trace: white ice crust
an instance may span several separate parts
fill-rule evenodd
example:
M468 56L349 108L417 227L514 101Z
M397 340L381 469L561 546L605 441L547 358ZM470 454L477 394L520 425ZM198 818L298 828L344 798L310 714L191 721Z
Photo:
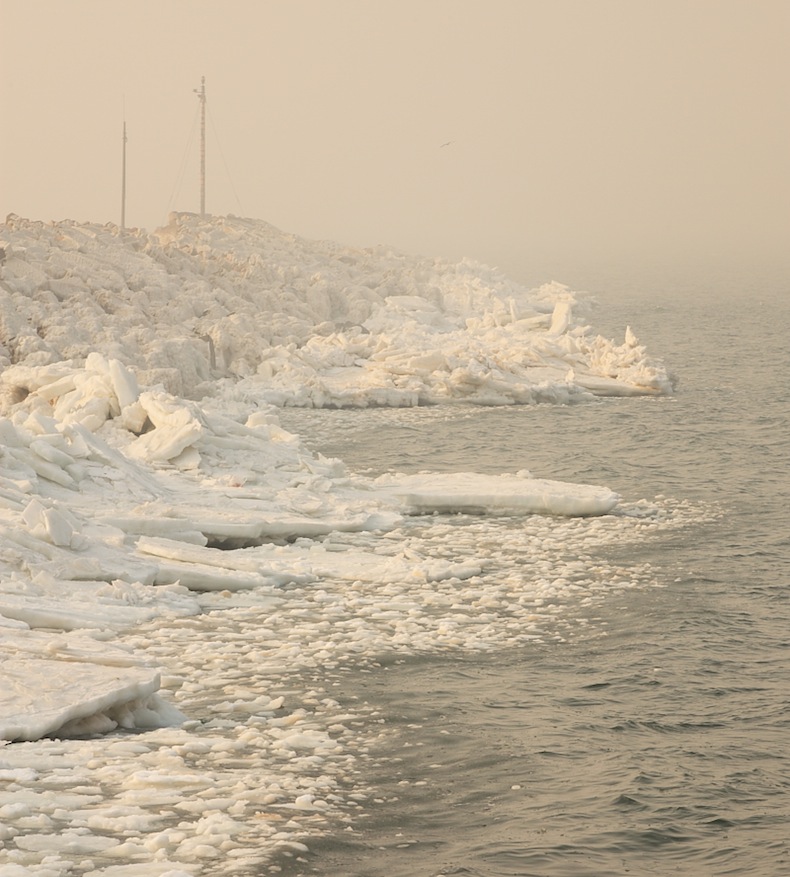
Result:
M14 741L179 725L187 719L162 696L156 659L123 642L122 634L157 619L185 619L203 613L206 595L253 592L274 607L287 599L287 589L333 579L390 585L417 577L426 583L468 579L481 571L475 561L419 558L366 549L331 550L319 540L331 534L388 533L411 515L442 514L597 516L616 510L619 497L607 488L536 479L525 471L506 476L459 474L388 475L372 480L352 475L341 462L308 452L301 439L280 427L276 406L407 406L461 402L485 405L581 401L596 395L662 394L671 389L663 366L649 359L629 328L620 345L595 335L576 317L586 309L579 297L557 282L529 291L486 266L412 257L386 248L356 250L286 234L261 221L179 215L155 234L71 222L41 223L10 217L0 230L0 740Z

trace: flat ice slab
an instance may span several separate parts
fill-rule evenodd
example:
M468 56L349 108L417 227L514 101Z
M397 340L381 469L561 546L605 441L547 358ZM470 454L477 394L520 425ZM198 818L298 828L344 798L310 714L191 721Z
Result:
M492 476L472 473L453 473L449 474L432 474L384 476L376 481L387 493L402 503L407 513L477 513L506 515L517 514L541 514L571 516L592 516L608 514L617 504L620 496L604 487L531 478L526 474Z
M92 643L88 640L74 641L32 631L4 631L0 652L2 667L2 686L0 690L0 740L34 740L59 732L71 735L104 732L119 727L130 728L163 726L183 716L159 698L156 692L160 684L159 674L152 668L134 664L135 659L126 652L104 643Z

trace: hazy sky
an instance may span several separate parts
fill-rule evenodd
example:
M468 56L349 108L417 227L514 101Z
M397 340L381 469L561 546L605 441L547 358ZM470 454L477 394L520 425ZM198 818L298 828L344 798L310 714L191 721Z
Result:
M477 259L511 270L525 264L602 259L781 254L790 244L790 0L210 0L0 0L0 218L11 212L30 218L120 222L122 123L128 123L127 225L152 228L165 223L169 209L199 211L198 99L194 93L205 74L207 93L207 211L257 217L298 234L363 246L385 243L414 252Z

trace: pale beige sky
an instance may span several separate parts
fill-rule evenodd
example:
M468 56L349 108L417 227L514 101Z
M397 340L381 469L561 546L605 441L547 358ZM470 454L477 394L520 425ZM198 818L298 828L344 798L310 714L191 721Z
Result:
M263 218L290 232L363 246L385 243L414 252L479 259L511 270L532 260L635 259L663 254L770 258L786 252L790 238L790 1L784 0L139 0L0 0L0 216L119 222L123 115L128 125L127 224L153 228L164 223L169 210L199 210L197 89L205 74L208 100L207 210Z

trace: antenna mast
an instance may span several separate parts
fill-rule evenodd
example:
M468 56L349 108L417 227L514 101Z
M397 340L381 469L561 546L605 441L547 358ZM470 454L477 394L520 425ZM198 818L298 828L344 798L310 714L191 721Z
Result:
M205 170L206 146L205 138L206 130L206 100L205 77L204 75L201 80L201 86L200 90L194 90L197 95L201 105L201 135L200 158L200 214L203 219L205 216Z
M123 136L122 141L123 145L122 150L122 177L121 200L121 231L125 230L126 195L126 146L127 142L126 123L124 118L123 127Z

